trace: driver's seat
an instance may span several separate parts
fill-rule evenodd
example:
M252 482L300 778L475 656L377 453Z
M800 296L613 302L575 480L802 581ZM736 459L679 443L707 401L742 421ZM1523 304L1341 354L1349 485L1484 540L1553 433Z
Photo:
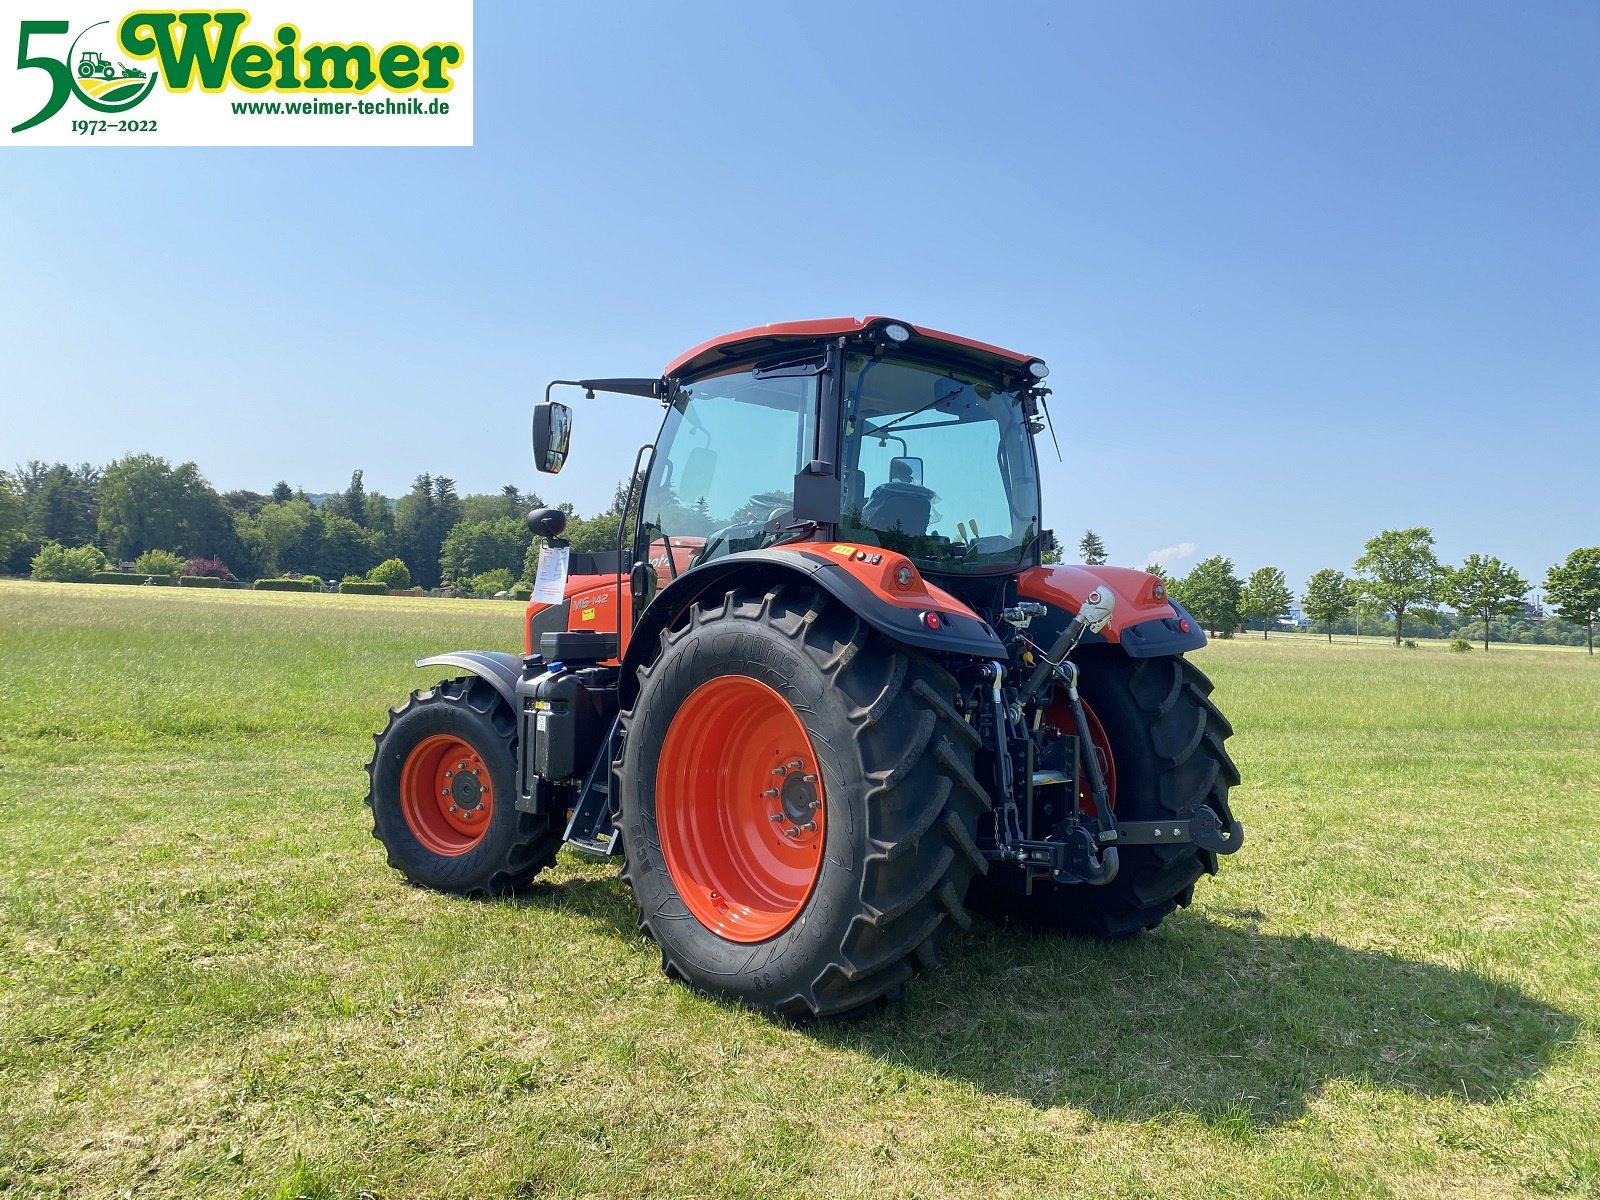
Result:
M862 511L862 524L878 531L897 532L919 537L926 535L931 516L935 493L922 486L906 482L889 482L875 488Z

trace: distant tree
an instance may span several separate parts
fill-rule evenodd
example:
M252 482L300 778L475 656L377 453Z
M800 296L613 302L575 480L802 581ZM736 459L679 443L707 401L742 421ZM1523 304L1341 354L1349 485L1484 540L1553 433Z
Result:
M158 549L149 549L138 555L134 563L134 572L147 576L166 575L176 576L181 570L184 562L182 557L169 551Z
M360 522L363 526L380 534L386 539L394 537L394 505L387 496L376 492L370 492L366 494L364 516Z
M411 490L397 502L394 517L393 551L412 565L414 581L422 587L435 587L440 583L439 568L443 544L450 531L462 518L462 501L456 493L454 481L446 477L423 474L415 480Z
M74 469L61 462L48 466L35 459L19 470L18 479L23 501L25 533L36 542L55 541L68 546L88 544L96 538L99 505L98 494L101 472L86 462Z
M1283 572L1278 567L1265 566L1255 570L1244 584L1240 593L1240 609L1243 615L1262 619L1264 641L1267 637L1270 624L1288 611L1293 602L1293 594L1288 586Z
M1086 529L1078 545L1081 559L1086 565L1101 565L1107 562L1108 554L1102 539L1091 529Z
M268 502L254 520L240 513L236 518L236 532L251 558L255 570L267 577L275 577L286 571L306 571L312 567L312 560L305 552L305 547L314 540L320 543L320 521L314 524L315 514L309 502L292 499L282 502Z
M345 491L329 497L323 506L323 512L348 518L359 526L364 526L367 518L366 495L362 470L358 469L352 472L350 483Z
M113 558L130 559L146 550L156 548L174 549L182 557L200 554L224 554L232 549L233 526L227 509L192 461L173 467L164 459L147 454L130 455L107 466L100 480L99 543Z
M1385 530L1366 542L1365 551L1355 564L1362 576L1361 585L1365 594L1395 616L1394 644L1399 647L1403 639L1405 613L1409 609L1432 601L1437 598L1442 571L1433 549L1434 537L1427 527L1413 527L1400 530Z
M294 498L296 492L284 481L279 481L273 488L270 494L271 501L282 504Z
M313 566L317 573L329 578L360 577L379 560L372 534L362 528L354 521L338 513L321 513L321 541Z
M1200 561L1186 577L1171 582L1169 589L1174 598L1199 621L1204 628L1221 636L1230 637L1240 623L1241 582L1234 573L1234 566L1230 558L1218 555Z
M1312 574L1302 599L1306 614L1312 620L1326 623L1328 640L1331 645L1333 626L1351 612L1356 602L1356 591L1343 572L1333 568L1324 568Z
M1444 600L1463 614L1469 613L1483 622L1483 641L1485 652L1489 649L1490 623L1496 615L1513 616L1521 611L1522 603L1530 585L1511 567L1501 563L1497 557L1471 554L1459 568L1446 568L1442 581L1441 595Z
M1160 579L1165 583L1170 585L1172 578L1167 570L1161 563L1155 562L1150 562L1145 565L1144 569L1145 573L1155 576Z
M1600 546L1572 550L1564 563L1548 568L1545 584L1546 599L1566 621L1586 629L1588 652L1594 654L1594 627L1600 616Z
M381 583L392 590L403 590L410 587L411 577L409 570L404 562L397 558L390 558L372 568L367 574L368 579L376 583Z
M32 579L39 580L70 582L87 582L95 572L104 570L107 564L105 555L95 545L67 548L55 542L46 542L31 562Z
M447 582L503 568L514 578L523 567L527 545L531 537L524 522L507 517L501 517L491 521L470 522L462 521L452 529L442 545L440 559L441 578Z
M498 568L477 574L471 580L471 590L474 595L482 597L492 597L503 591L509 591L513 585L513 573L505 568Z
M243 512L252 517L256 516L271 498L258 492L246 490L235 490L223 494L222 499L226 507L234 513Z
M0 564L4 563L10 555L26 538L21 490L10 474L0 469Z
M224 580L231 578L233 574L222 560L212 557L192 557L182 565L179 574L188 577L212 577Z

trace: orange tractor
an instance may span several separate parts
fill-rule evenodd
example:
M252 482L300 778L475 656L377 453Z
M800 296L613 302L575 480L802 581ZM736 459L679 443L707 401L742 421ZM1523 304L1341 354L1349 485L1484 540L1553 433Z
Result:
M1196 881L1243 842L1227 798L1239 776L1223 745L1232 731L1185 653L1205 645L1204 633L1152 575L1120 568L1047 565L1035 439L1047 426L1041 359L888 318L767 325L714 339L676 358L660 377L554 381L533 416L535 466L558 472L567 456L573 413L550 395L560 385L656 400L666 411L657 440L641 449L614 553L576 554L562 541L566 515L549 508L528 515L550 567L527 611L524 655L464 650L420 661L456 673L392 712L368 767L374 832L411 883L461 894L499 894L529 883L566 843L588 856L617 857L668 975L791 1018L852 1016L896 995L970 913L1111 939L1136 934L1190 902Z

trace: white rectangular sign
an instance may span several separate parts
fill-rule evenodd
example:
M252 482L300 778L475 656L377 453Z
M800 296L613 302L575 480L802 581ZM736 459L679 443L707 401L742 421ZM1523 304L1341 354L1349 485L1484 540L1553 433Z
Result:
M546 604L558 604L564 599L569 567L569 546L553 548L547 545L540 548L535 580L531 589L531 600Z
M234 146L471 146L473 138L473 16L471 0L272 0L241 8L163 9L126 7L130 0L42 0L6 7L0 18L0 146L139 145Z

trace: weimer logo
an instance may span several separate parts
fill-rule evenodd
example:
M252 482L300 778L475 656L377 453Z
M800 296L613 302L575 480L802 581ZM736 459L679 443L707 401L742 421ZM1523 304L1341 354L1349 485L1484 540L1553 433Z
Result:
M61 144L99 135L137 134L140 141L186 144L471 144L470 66L466 58L471 29L471 0L396 1L380 4L320 0L297 15L281 0L267 0L275 9L269 21L242 9L125 11L118 19L31 19L18 22L15 67L9 71L6 22L0 21L0 118L13 136L46 127L14 144ZM123 115L154 96L165 97L130 120ZM53 7L83 11L89 4L71 0Z
M68 21L23 21L20 28L18 66L45 69L50 75L53 86L44 108L11 130L16 134L55 116L73 94L92 110L104 113L121 113L137 105L149 94L159 77L115 60L116 52L108 21L102 21L78 34L69 45L65 62L45 55L30 55L30 41L36 35L69 33Z

